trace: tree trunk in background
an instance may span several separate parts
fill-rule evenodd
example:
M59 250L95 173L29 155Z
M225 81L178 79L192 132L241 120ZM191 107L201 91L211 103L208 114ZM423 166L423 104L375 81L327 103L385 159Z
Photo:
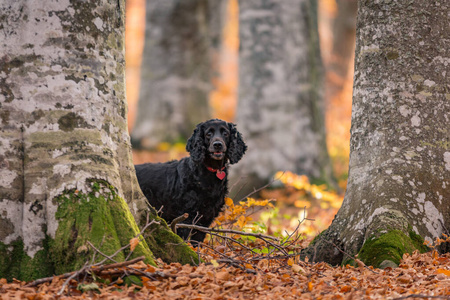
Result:
M186 140L190 136L195 125L209 118L209 93L212 88L212 79L215 59L218 54L218 48L220 44L222 23L224 17L226 0L148 0L145 42L141 72L141 80L137 119L132 134L133 144L149 148L153 148L162 142L175 142L181 140Z
M1 31L0 46L0 114L1 120L0 145L0 278L28 280L58 274L80 268L93 255L86 242L91 242L107 254L111 254L129 242L140 231L127 205L137 219L142 220L147 210L145 198L139 188L131 158L131 149L127 132L124 68L124 2L107 3L90 1L86 2L20 1L4 1L0 6ZM153 253L175 259L181 256L188 262L190 249L182 244L180 239L164 226L155 226L153 236L141 241L135 250L134 255L145 255L149 263L153 262ZM120 261L127 255L126 251L115 257Z
M235 198L239 198L245 195L249 189L257 188L268 181L277 171L293 171L317 179L323 179L330 183L334 183L332 168L326 147L323 110L322 79L322 68L318 38L316 1L310 0L270 1L246 0L240 2L240 29L239 96L237 112L237 122L249 148L243 159L234 169L234 179L243 178L235 189L240 189L242 185L247 184Z
M351 255L358 254L358 258L373 266L391 266L398 263L404 253L415 249L424 250L423 239L430 241L448 232L450 225L450 153L449 144L450 104L448 64L450 60L450 33L447 20L450 13L450 3L444 0L431 2L402 0L398 1L360 1L358 13L354 89L353 98L349 177L347 191L343 204L330 227L316 238L305 253L312 259L337 264L349 261L333 244Z
M353 57L355 45L356 18L357 8L357 0L336 0L337 8L337 15L333 22L333 37L330 61L328 65L327 82L327 89L328 99L335 97L342 92L349 69L350 64Z

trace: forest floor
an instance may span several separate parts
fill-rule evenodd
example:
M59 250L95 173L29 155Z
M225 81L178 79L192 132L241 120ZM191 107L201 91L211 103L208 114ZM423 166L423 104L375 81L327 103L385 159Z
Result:
M450 299L450 255L438 255L435 251L423 254L405 255L399 268L382 270L369 267L332 267L324 263L311 264L303 262L290 263L286 260L260 260L253 273L222 263L204 263L197 266L182 265L174 263L169 265L161 263L158 268L139 263L126 267L142 270L155 276L141 276L141 285L106 284L95 281L71 280L60 296L58 294L66 281L57 277L53 281L33 287L25 287L26 283L17 281L10 283L0 279L0 299L181 299Z
M430 252L405 254L398 268L375 269L355 259L358 266L331 266L325 263L312 263L299 260L299 254L319 232L328 227L342 202L344 196L328 191L325 187L312 184L305 177L290 173L282 173L275 175L281 183L274 184L275 188L264 189L257 198L237 203L227 198L225 211L217 218L214 227L226 231L209 234L203 245L195 249L204 262L196 266L176 264L166 264L159 260L157 266L146 265L138 259L118 265L108 261L101 270L93 268L65 276L59 276L36 282L7 281L0 278L0 299L7 299L208 299L450 299L450 254L440 254L430 245ZM244 232L239 234L233 231Z

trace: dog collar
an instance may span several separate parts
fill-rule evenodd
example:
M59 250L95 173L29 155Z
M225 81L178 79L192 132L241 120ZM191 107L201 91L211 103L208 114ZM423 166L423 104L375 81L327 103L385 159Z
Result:
M208 170L209 171L215 173L216 173L216 177L217 177L221 180L223 180L226 176L226 172L222 171L226 168L224 167L223 167L220 169L216 169L206 166Z

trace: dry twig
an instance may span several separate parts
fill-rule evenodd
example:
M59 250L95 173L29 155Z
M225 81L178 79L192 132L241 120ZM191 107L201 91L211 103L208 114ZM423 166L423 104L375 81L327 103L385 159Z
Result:
M268 239L273 240L279 242L279 239L275 237L258 233L252 233L234 230L228 229L217 229L204 227L196 225L184 224L177 224L177 228L183 228L194 229L200 231L202 231L208 233L226 233L242 235L255 237L261 239Z

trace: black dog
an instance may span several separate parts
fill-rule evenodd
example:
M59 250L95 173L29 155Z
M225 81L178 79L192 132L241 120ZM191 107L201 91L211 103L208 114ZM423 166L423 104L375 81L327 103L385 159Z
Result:
M213 119L197 125L192 135L187 142L186 149L191 155L178 161L172 161L165 163L148 163L135 166L137 177L141 188L151 205L158 210L162 207L162 216L169 224L174 219L188 212L189 217L181 223L190 224L196 223L198 225L208 227L217 216L224 205L224 199L228 191L227 184L228 164L237 163L243 156L247 148L240 133L236 129L234 124L217 119ZM191 239L200 242L204 239L206 233L188 229L179 228L176 233L186 240L191 234Z

